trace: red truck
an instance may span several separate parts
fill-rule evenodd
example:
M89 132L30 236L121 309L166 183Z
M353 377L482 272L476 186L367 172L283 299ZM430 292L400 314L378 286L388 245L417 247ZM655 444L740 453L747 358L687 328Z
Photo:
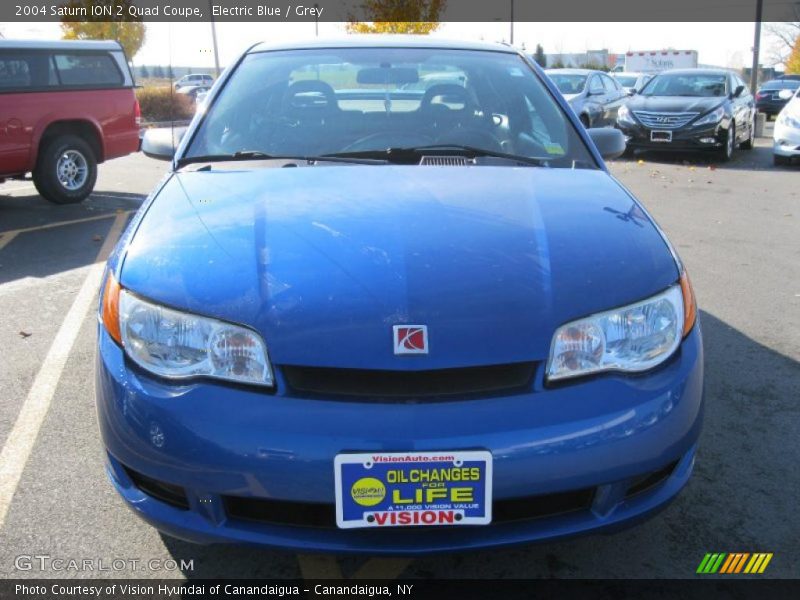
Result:
M0 182L8 178L19 178L30 172L37 190L46 199L59 205L81 202L91 193L96 180L98 163L137 151L139 146L140 109L134 93L134 83L124 51L116 41L26 41L0 40Z

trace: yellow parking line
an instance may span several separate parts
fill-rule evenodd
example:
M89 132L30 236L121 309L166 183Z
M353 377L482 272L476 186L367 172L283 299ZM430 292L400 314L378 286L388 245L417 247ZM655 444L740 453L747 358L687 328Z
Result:
M0 235L0 251L6 246L17 236L18 232L14 231L4 232Z
M343 575L338 563L334 556L299 554L297 557L303 579L309 580L320 579L343 579Z

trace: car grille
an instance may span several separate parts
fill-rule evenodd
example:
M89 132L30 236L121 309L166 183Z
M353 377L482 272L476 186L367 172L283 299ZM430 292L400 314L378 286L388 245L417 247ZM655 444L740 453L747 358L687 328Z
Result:
M318 396L343 396L368 398L373 401L407 399L407 400L489 395L519 392L529 388L536 369L536 363L526 362L476 367L415 371L323 368L319 367L283 366L282 371L290 388L296 392Z
M634 111L634 115L647 127L653 129L676 129L682 127L698 115L700 113L694 112L685 112L681 113L675 112L664 112Z
M308 503L259 498L250 498L234 496L222 496L227 517L231 519L248 521L276 525L321 528L336 528L335 505L331 503ZM589 509L594 499L595 488L586 488L565 492L494 501L492 523L497 524L532 519L549 517L572 512ZM402 529L420 529L417 527L406 527Z

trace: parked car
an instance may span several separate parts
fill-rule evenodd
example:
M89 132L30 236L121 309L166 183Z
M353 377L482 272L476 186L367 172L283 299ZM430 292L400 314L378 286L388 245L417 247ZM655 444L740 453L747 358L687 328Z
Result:
M210 90L210 86L204 85L187 85L189 86L184 86L178 89L176 93L184 95L190 98L194 103L197 99L198 94L202 93L206 93Z
M188 86L205 86L210 88L214 80L212 76L207 74L187 74L174 82L174 87L176 91L183 87Z
M624 151L623 135L615 128L585 130L540 68L510 46L394 36L254 46L227 71L185 134L173 158L171 130L148 130L142 151L172 161L171 168L107 263L98 335L96 402L111 483L135 513L168 535L198 542L244 542L314 551L411 554L495 546L623 527L659 511L683 488L692 472L703 409L703 349L693 293L681 262L652 219L602 162ZM400 86L439 66L465 70L465 85L430 86L412 108ZM344 111L338 102L340 88L360 107ZM403 526L424 526L408 535Z
M618 111L623 104L627 96L621 85L604 72L584 69L548 69L546 73L557 87L586 128L609 126L615 125Z
M48 41L19 41L0 39L0 178L23 178L27 172L32 172L34 184L41 195L49 201L60 204L80 202L90 194L96 181L98 163L137 151L139 142L140 109L134 94L134 84L124 52L118 42Z
M790 164L793 158L800 157L800 89L797 89L793 97L785 106L779 114L775 124L773 138L773 156L775 165L785 165Z
M756 104L758 111L765 113L769 117L777 115L789 101L800 86L800 80L792 79L776 79L764 83L758 90L756 94Z
M630 72L616 72L609 75L617 81L628 95L632 95L642 89L646 83L650 81L653 78L654 74Z
M736 73L720 69L692 69L667 71L657 75L641 92L633 96L619 112L618 125L626 135L629 150L711 150L717 152L721 160L730 160L737 145L747 150L753 147L755 132L755 102L746 85Z

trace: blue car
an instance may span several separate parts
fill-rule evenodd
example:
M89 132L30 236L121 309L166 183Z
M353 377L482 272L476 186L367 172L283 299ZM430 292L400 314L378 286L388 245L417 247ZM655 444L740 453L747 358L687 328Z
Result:
M138 212L109 261L99 309L96 398L110 481L132 511L167 535L200 543L248 543L299 550L407 555L502 546L621 528L654 514L676 497L691 475L703 414L702 342L693 292L683 266L661 230L602 162L625 151L622 134L614 129L584 129L542 70L508 46L365 36L342 41L251 47L219 79L173 154L171 142L152 130L143 138L144 153L172 161L171 170Z

